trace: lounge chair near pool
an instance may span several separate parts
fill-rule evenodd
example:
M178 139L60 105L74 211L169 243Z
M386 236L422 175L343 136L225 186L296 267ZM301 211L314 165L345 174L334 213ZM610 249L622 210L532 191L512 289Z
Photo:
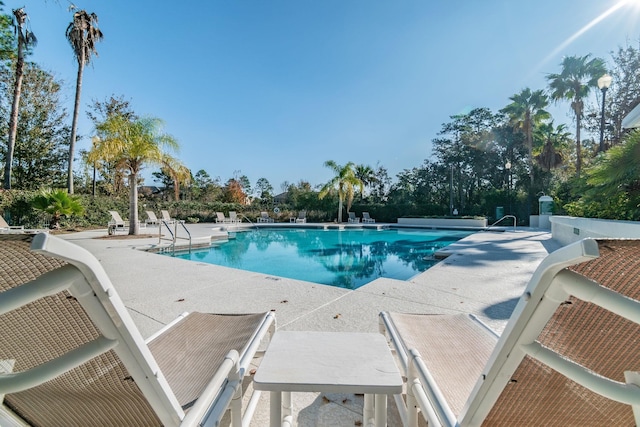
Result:
M274 219L269 217L268 213L266 211L262 211L260 215L257 220L260 223L273 223L274 221Z
M120 215L117 211L109 211L112 218L108 223L108 229L110 234L119 230L123 230L129 227L129 222L122 219Z
M0 216L0 233L20 233L24 232L24 226L10 226L2 216Z
M230 222L235 224L237 223L241 223L242 221L242 219L238 217L236 212L234 211L229 211L229 218Z
M304 210L300 211L299 212L297 218L291 218L291 222L300 223L306 223L306 211Z
M365 223L375 223L375 219L371 218L369 212L363 212L362 215L362 222Z
M360 218L355 216L355 213L353 212L348 212L349 217L348 219L348 223L360 223Z
M569 425L592 426L615 425L640 425L640 301L640 240L585 239L553 252L544 259L535 272L500 338L479 322L465 315L435 315L380 313L381 328L390 338L407 377L406 405L396 399L407 412L407 426L416 427L419 409L429 425L455 426L474 425Z
M161 210L162 220L169 224L171 224L175 222L176 221L175 218L172 218L167 210Z
M230 223L230 219L225 216L224 213L220 212L216 212L216 223Z
M159 221L157 217L153 211L146 211L147 217L146 224L158 225L159 223Z
M0 369L0 425L53 425L76 426L103 425L134 426L196 426L205 421L215 425L230 407L233 427L243 425L241 402L243 378L263 338L268 339L275 330L275 319L272 313L241 315L185 314L145 342L98 260L82 247L48 234L0 235L0 271L7 274L0 274Z

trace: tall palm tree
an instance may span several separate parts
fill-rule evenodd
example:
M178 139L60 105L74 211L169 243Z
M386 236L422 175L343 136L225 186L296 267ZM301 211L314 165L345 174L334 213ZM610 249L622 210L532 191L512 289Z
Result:
M95 13L88 14L85 10L81 10L74 13L73 20L66 29L66 36L73 50L78 63L74 109L73 115L69 149L68 172L68 190L69 194L73 194L73 159L77 134L77 126L80 107L80 100L84 67L89 63L93 54L97 56L96 43L102 40L103 34L97 26L98 18Z
M556 127L553 122L541 124L536 130L537 139L542 140L542 147L538 148L538 152L535 157L539 166L548 172L552 169L556 168L563 164L565 157L562 149L567 147L567 143L570 139L570 135L566 130L566 125L561 124Z
M357 165L355 168L355 174L357 178L361 181L364 187L369 187L375 180L375 174L373 170L370 166L366 165ZM360 191L361 201L364 199L364 192Z
M534 181L533 141L534 129L536 125L549 118L550 114L545 110L549 103L547 97L542 90L537 90L532 92L530 88L525 88L521 92L510 97L511 103L501 110L509 116L511 125L520 130L524 133L527 147L529 164L529 174L531 187L533 187Z
M23 8L13 10L14 20L14 24L18 38L18 51L16 63L15 76L14 91L9 123L8 147L5 161L4 188L11 189L11 172L17 132L19 107L24 68L24 61L25 49L38 43L35 36L30 30L24 28L27 19L27 15Z
M342 213L343 205L346 199L347 205L347 212L349 212L354 197L355 191L354 187L358 187L360 191L363 191L363 184L361 180L357 178L354 169L354 162L349 162L343 166L338 165L335 161L329 160L324 163L325 166L333 170L335 175L329 182L322 187L319 193L319 198L322 199L333 190L337 190L339 201L337 221L341 224L342 220Z
M96 128L100 137L88 155L88 162L106 161L115 163L117 168L128 174L130 235L135 235L139 233L138 215L138 179L140 171L147 165L163 166L170 151L177 151L179 146L176 140L171 136L161 132L162 126L162 121L156 118L145 118L130 120L120 115L116 115L97 125Z
M163 161L164 165L163 167L166 172L171 178L173 182L174 190L174 198L177 202L180 198L180 184L188 185L191 181L192 176L190 170L177 159L171 156L166 155Z
M584 110L584 98L587 97L591 89L597 87L597 80L606 72L604 61L599 58L592 58L589 54L581 57L573 56L565 57L562 62L562 71L558 74L551 74L547 76L551 92L551 98L557 101L565 99L571 101L571 107L574 112L576 119L576 176L580 178L582 160L580 132L582 119Z

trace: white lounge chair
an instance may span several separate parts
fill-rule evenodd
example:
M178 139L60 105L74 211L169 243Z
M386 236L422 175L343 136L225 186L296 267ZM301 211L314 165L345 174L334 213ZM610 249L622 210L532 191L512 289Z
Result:
M20 233L24 232L24 226L10 226L2 216L0 216L0 233Z
M147 217L146 224L157 225L159 224L159 221L157 217L153 211L146 211Z
M430 426L529 425L579 426L640 425L640 256L640 240L596 240L586 239L553 252L543 260L534 274L500 338L478 322L465 315L428 315L381 313L381 330L386 333L396 350L407 378L406 406L397 398L400 407L407 411L406 426L417 426L418 408Z
M230 219L225 216L224 213L220 212L216 212L216 223L230 223Z
M360 218L355 216L355 213L353 212L348 212L348 217L349 215L348 222L349 223L360 223Z
M175 222L176 221L175 218L172 218L167 210L161 210L162 220L169 224L171 224Z
M48 234L0 235L0 386L0 425L129 426L198 426L206 421L215 425L230 406L232 426L242 426L241 401L243 377L261 342L274 332L275 320L272 313L241 315L219 315L196 313L182 316L145 342L98 260L83 248Z
M299 210L298 216L297 218L293 218L295 219L295 223L306 223L306 211L304 210L300 211Z
M234 224L241 223L242 221L242 219L238 217L236 212L234 211L229 211L229 222Z
M362 222L365 223L375 223L375 219L371 218L369 212L363 212L362 215Z
M109 211L112 218L108 223L108 230L109 234L113 234L115 232L119 230L123 230L129 227L129 222L122 219L120 215L117 211Z
M262 211L260 215L257 220L260 223L273 223L274 221L274 219L269 217L268 213L266 211Z

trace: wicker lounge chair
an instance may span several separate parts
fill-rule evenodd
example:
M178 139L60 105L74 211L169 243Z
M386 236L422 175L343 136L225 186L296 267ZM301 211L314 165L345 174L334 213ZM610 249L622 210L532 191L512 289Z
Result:
M353 212L348 212L348 217L349 215L348 222L349 223L360 223L360 218L355 216L355 213Z
M478 322L465 315L426 315L381 313L381 328L391 339L407 376L407 426L417 426L418 407L430 426L477 426L481 425L546 426L569 426L638 425L640 420L640 302L640 240L596 240L586 239L563 248L549 255L538 267L499 339Z
M276 327L272 313L244 315L220 315L193 313L181 317L145 343L97 258L79 246L47 234L29 235L0 235L0 373L0 398L4 397L0 410L0 425L26 425L10 422L17 419L27 425L50 426L78 426L101 425L128 426L196 426L205 418L214 425L231 406L232 426L241 426L241 409L242 379L263 337L268 337Z

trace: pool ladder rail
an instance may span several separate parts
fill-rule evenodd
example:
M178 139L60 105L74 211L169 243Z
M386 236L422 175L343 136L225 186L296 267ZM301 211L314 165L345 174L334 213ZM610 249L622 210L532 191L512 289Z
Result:
M513 218L513 228L515 231L517 224L517 218L513 215L504 215L504 216L492 224L485 228L485 230L487 230L496 225L505 219L511 218L512 220Z
M190 253L192 249L192 238L191 234L187 228L182 220L173 220L171 221L161 220L160 225L158 228L159 245L164 240L171 242L171 249L173 256L175 253L175 248L177 239L188 240L189 243L188 248ZM178 236L178 225L180 225L187 235L187 237L182 236ZM163 225L168 231L171 238L163 237L162 233ZM173 231L170 226L173 223L174 226Z

